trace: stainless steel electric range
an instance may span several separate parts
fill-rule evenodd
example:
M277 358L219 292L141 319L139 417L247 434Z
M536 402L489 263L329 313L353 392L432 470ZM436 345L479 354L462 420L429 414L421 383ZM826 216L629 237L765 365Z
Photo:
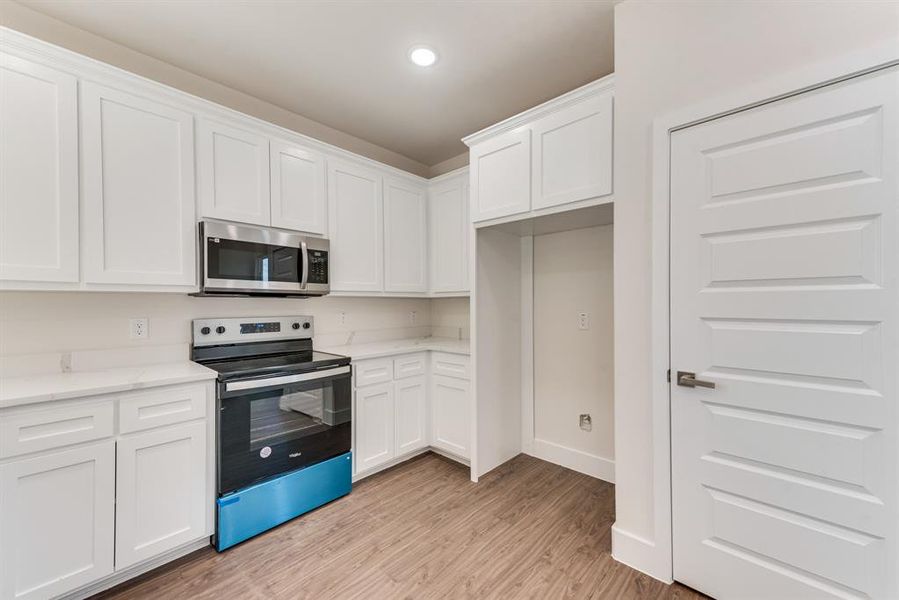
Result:
M193 320L192 360L217 371L217 523L214 545L220 551L350 492L351 488L351 358L313 350L313 317L304 316L281 317L203 319Z

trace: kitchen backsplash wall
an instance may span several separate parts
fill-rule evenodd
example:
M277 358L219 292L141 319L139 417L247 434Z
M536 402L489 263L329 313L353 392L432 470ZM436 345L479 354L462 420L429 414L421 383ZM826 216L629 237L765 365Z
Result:
M461 339L470 339L470 313L468 297L455 297L453 298L438 298L432 300L430 314L432 335L439 337L445 337Z
M0 373L8 372L23 360L21 355L47 355L85 351L121 349L124 354L140 353L153 363L185 358L190 340L190 321L195 318L252 316L311 315L315 318L315 344L319 347L431 335L431 300L422 298L350 298L332 297L301 299L273 298L200 298L177 294L143 293L112 293L0 292ZM149 335L145 340L130 339L130 319L147 317ZM444 309L441 301L441 323L455 323L457 309ZM78 352L81 359L99 354ZM48 357L49 363L58 362L58 358ZM101 363L100 357L89 361Z

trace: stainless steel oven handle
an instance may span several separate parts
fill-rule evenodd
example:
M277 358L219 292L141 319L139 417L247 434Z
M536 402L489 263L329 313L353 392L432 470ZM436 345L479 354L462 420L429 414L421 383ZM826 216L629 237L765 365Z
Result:
M269 378L243 381L239 381L226 383L226 392L235 391L265 387L291 383L311 381L328 378L337 375L350 373L350 366L342 366L334 368L307 373Z
M302 268L301 289L307 289L308 279L309 262L308 255L308 247L306 241L302 241L301 244L302 264Z

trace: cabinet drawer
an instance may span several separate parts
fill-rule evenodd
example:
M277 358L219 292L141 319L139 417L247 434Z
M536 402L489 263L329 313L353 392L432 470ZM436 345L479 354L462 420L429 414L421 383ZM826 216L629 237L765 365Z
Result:
M356 382L356 387L361 387L381 383L390 382L393 378L393 358L384 358L382 359L376 359L366 360L354 363L354 367Z
M200 383L184 386L161 388L143 392L131 393L120 397L119 426L121 433L129 433L206 417L206 385Z
M422 375L426 372L425 361L425 354L421 354L406 355L393 359L393 375L395 379L400 379Z
M446 353L432 352L432 373L436 375L442 375L466 380L470 379L469 368L469 356Z
M50 409L0 415L0 458L4 458L41 451L112 436L114 428L114 414L112 399L100 402L92 402L88 401Z

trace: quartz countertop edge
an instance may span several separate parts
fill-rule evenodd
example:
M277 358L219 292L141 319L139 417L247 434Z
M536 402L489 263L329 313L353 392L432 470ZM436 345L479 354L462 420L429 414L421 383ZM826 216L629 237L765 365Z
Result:
M155 364L136 367L125 367L91 371L64 372L14 377L0 378L0 409L24 405L86 397L186 383L216 379L217 372L190 361Z
M352 357L353 360L360 360L393 356L417 352L434 351L465 355L470 355L470 341L450 338L430 338L418 338L391 340L387 341L315 348L319 351Z

